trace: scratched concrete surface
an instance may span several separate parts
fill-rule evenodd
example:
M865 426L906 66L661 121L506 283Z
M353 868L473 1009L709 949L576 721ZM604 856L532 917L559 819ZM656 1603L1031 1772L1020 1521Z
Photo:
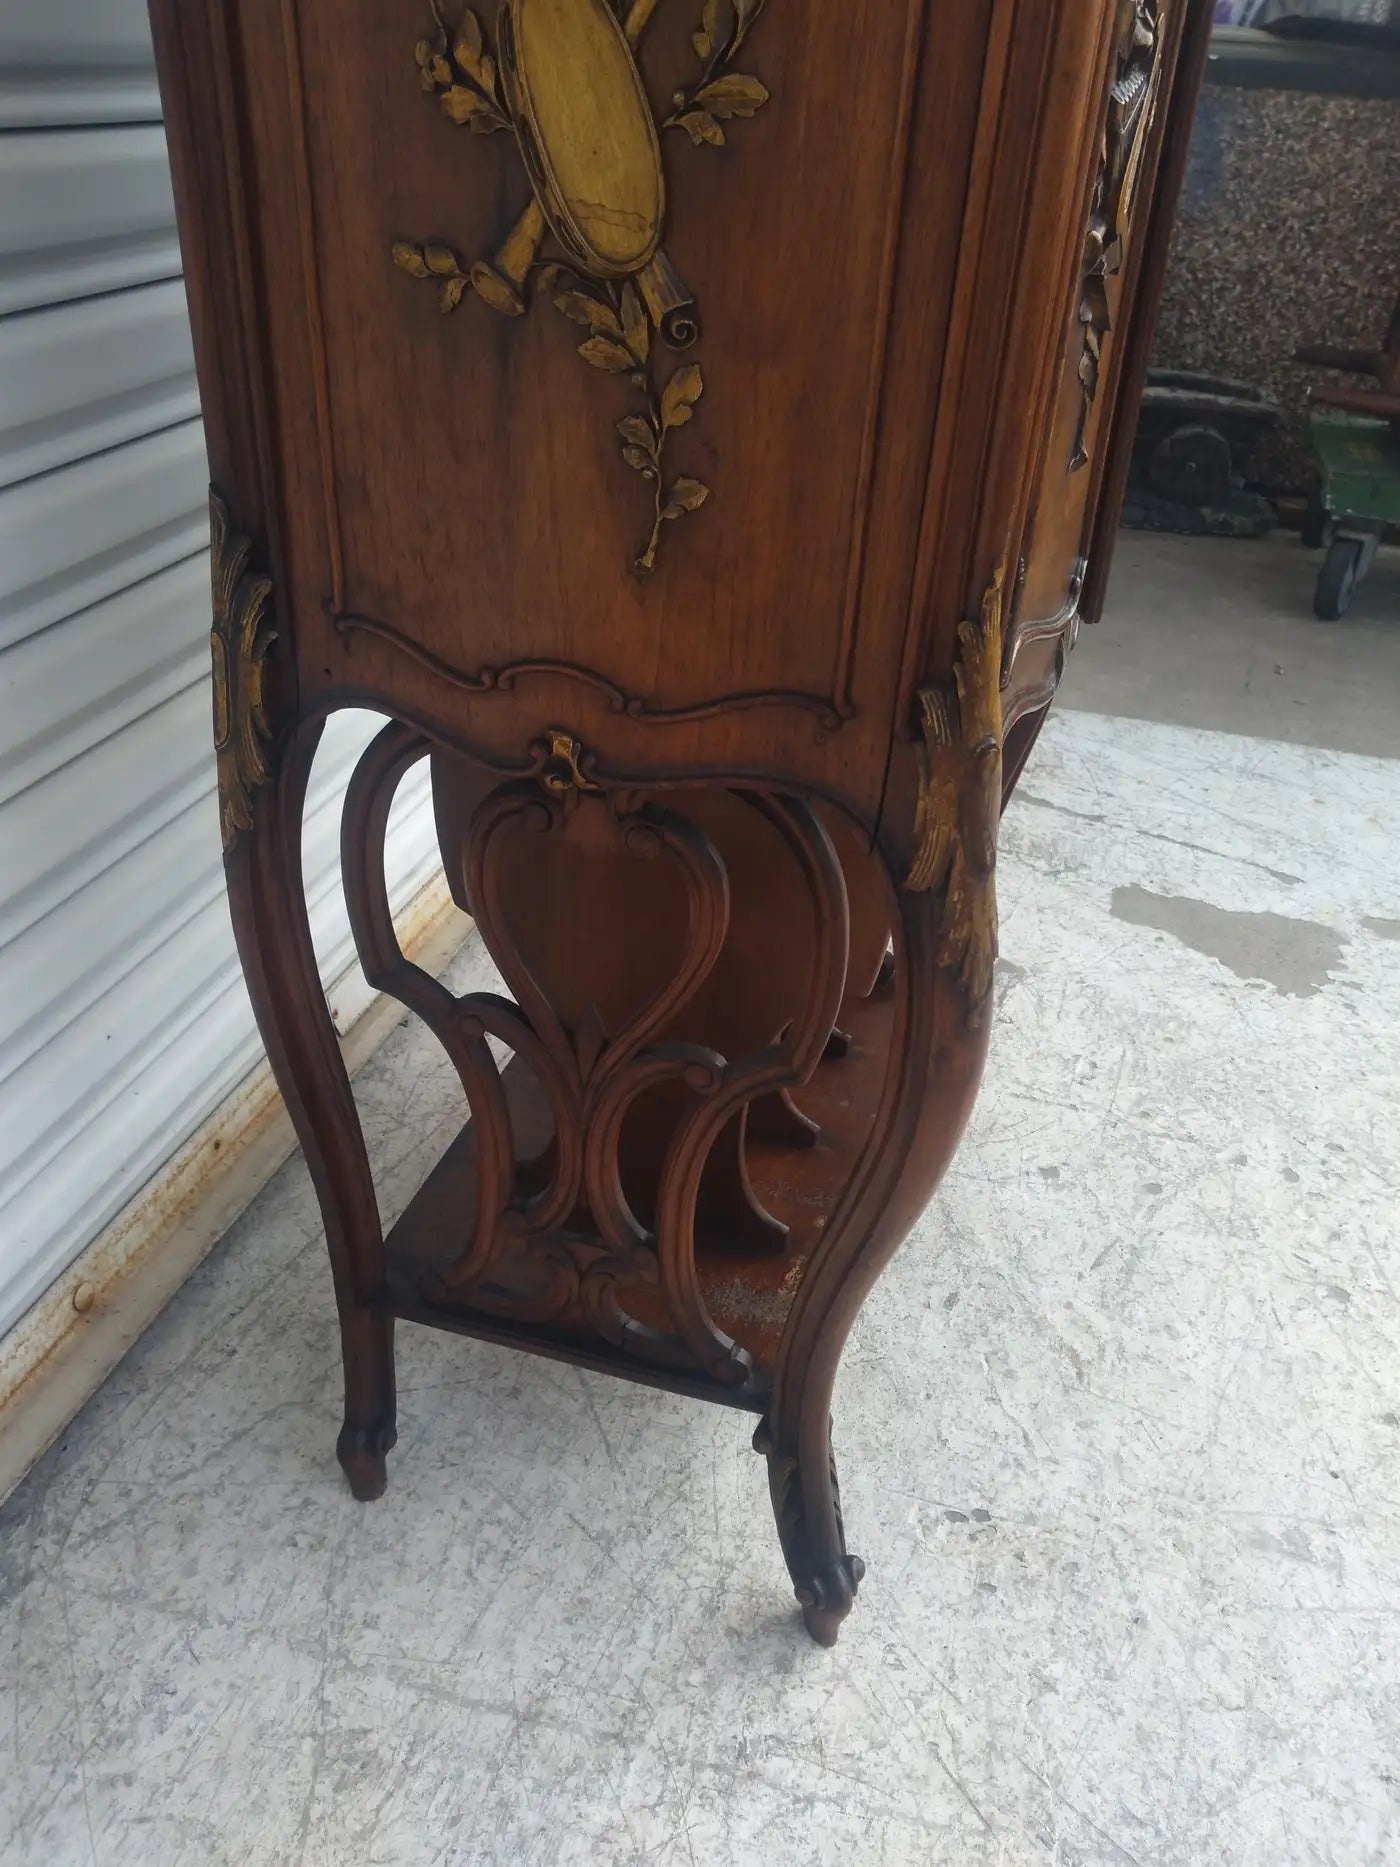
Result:
M355 1506L332 1461L339 1383L333 1311L315 1207L299 1161L280 1174L2 1512L0 1855L8 1867L546 1867L1153 1863L1166 1867L1400 1862L1400 1314L1396 1252L1400 989L1400 763L1080 712L1053 721L1006 827L999 1015L988 1084L955 1170L860 1319L841 1374L835 1422L851 1539L871 1568L838 1650L820 1652L798 1630L743 1418L414 1328L401 1331L401 1439L385 1501ZM388 1206L396 1210L457 1123L455 1093L430 1042L400 1033L358 1085ZM1258 977L1236 922L1224 964L1211 915L1119 913L1163 899L1266 920Z

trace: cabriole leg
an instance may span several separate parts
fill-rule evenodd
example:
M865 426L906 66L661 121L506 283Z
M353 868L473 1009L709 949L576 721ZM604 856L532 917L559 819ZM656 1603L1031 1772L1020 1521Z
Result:
M245 825L231 824L225 809L225 862L234 931L260 1032L311 1173L325 1228L340 1321L345 1387L345 1413L336 1451L356 1499L380 1497L386 1486L386 1454L396 1441L393 1318L376 1306L383 1280L383 1242L373 1181L357 1110L322 989L307 914L301 867L302 818L306 786L322 725L315 721L292 737L276 774L246 797Z
M830 1436L830 1409L837 1366L847 1334L874 1281L929 1201L955 1151L980 1084L990 1030L996 950L995 859L1001 792L1000 668L1003 577L996 573L978 618L960 625L954 677L919 693L924 732L913 850L890 851L889 871L904 876L895 911L892 981L896 1010L885 1090L871 1143L843 1193L786 1322L770 1411L757 1444L766 1453L778 1532L808 1630L821 1644L832 1645L855 1597L864 1566L848 1552Z
M898 1014L891 1047L890 1076L876 1136L833 1215L822 1247L801 1286L785 1329L771 1409L755 1437L755 1447L767 1456L771 1497L783 1552L808 1632L822 1645L832 1645L854 1602L865 1564L848 1551L832 1440L831 1405L837 1367L848 1331L880 1272L929 1201L956 1149L980 1083L990 1019L990 990L970 1000L963 974L943 963L942 903L924 894L903 895L897 945Z

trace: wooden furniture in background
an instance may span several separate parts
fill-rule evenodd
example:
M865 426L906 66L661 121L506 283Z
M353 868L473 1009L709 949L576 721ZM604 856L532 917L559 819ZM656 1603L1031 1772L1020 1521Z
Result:
M1311 403L1369 417L1400 422L1400 295L1396 299L1380 348L1366 349L1340 346L1318 342L1301 344L1294 352L1294 361L1340 372L1371 377L1378 386L1373 389L1326 385L1315 385L1308 394Z
M430 0L153 0L215 489L213 495L216 732L229 893L251 995L319 1191L342 1323L347 1407L338 1453L357 1497L378 1496L395 1436L393 1327L408 1317L754 1411L784 1553L811 1633L833 1641L862 1575L845 1542L828 1421L840 1349L867 1290L932 1193L957 1143L981 1074L992 1005L997 818L1104 578L1210 10L1198 0L634 0L507 0L495 17ZM298 870L302 798L321 723L349 704L389 717L349 786L342 843L348 899L365 971L427 1020L459 1072L469 1119L386 1238L351 1092L316 977ZM512 994L458 996L403 960L384 895L383 832L397 782L430 757L444 863Z

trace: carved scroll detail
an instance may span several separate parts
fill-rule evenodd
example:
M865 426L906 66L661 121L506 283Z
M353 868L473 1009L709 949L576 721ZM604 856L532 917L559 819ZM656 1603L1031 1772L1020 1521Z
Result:
M472 696L512 693L523 679L554 677L575 681L600 693L612 711L647 724L675 724L714 717L725 712L770 707L793 707L815 715L820 732L835 732L856 713L853 707L843 712L831 698L794 689L741 690L708 697L690 704L658 706L639 695L630 694L605 675L576 663L546 659L525 659L498 666L486 666L473 673L464 672L390 624L365 614L334 614L329 618L339 637L348 643L358 635L381 642L425 668L438 680Z
M235 533L223 497L210 489L212 604L211 647L213 682L213 713L222 842L226 852L233 848L240 834L252 828L252 793L271 779L268 747L272 739L264 701L264 666L276 633L269 618L273 586L269 576L249 569L253 549L249 538Z
M1113 70L1100 165L1096 175L1082 269L1077 318L1083 332L1078 372L1082 401L1070 465L1075 472L1088 463L1087 428L1097 395L1103 343L1111 327L1108 281L1120 272L1124 257L1124 241L1143 135L1149 117L1161 24L1160 0L1120 0Z
M655 1240L633 1212L621 1182L617 1158L623 1121L637 1094L675 1080L703 1099L717 1088L724 1060L700 1045L664 1041L665 1026L711 970L725 934L728 908L725 872L708 840L684 817L651 804L634 805L624 792L602 797L586 777L587 757L567 734L554 732L539 782L505 785L477 810L466 850L467 882L485 938L535 1040L532 1068L548 1089L556 1112L553 1171L537 1212L514 1231L540 1241L530 1249L558 1259L550 1306L582 1308L594 1330L616 1345L664 1356L665 1341L632 1321L617 1304L616 1287L623 1282L662 1283L681 1344L706 1372L721 1382L739 1384L747 1376L749 1360L711 1321L694 1282L671 1276ZM617 1031L606 1031L595 1016L566 1029L505 923L497 874L502 830L513 824L547 838L563 831L569 815L581 808L596 813L595 834L610 834L633 854L649 860L665 855L679 872L689 900L687 942L673 977ZM471 1301L494 1301L480 1286L474 1249L471 1269L464 1263L445 1275L439 1295ZM562 1223L585 1200L594 1228L582 1235L539 1237ZM679 1246L679 1256L693 1266L693 1232Z
M534 196L493 255L466 265L451 245L400 240L391 249L395 265L435 286L443 313L455 311L469 289L499 314L519 317L541 293L587 333L577 351L592 368L629 379L640 405L616 420L623 461L648 484L653 506L650 534L633 561L638 576L651 573L666 526L706 503L709 486L689 474L672 475L664 459L670 435L689 422L705 387L698 363L660 370L654 337L673 351L690 347L701 334L695 300L661 246L667 198L658 132L682 129L696 147L725 143L724 122L751 117L769 100L767 88L735 63L765 0L704 0L702 23L691 39L701 68L695 81L674 92L671 111L658 125L636 64L635 51L656 9L657 0L636 0L615 12L609 0L568 0L545 30L537 0L504 0L494 49L470 8L452 32L434 0L435 35L418 41L414 54L422 88L437 97L447 119L481 134L512 128ZM584 59L595 78L589 90L574 90L567 112L560 108L561 78ZM609 154L600 174L598 151Z
M914 821L917 850L905 884L911 892L940 892L944 900L938 963L957 972L973 1007L983 1002L990 990L997 949L995 867L1001 786L1001 672L1004 566L999 567L984 597L979 618L960 624L953 680L918 691L925 759Z

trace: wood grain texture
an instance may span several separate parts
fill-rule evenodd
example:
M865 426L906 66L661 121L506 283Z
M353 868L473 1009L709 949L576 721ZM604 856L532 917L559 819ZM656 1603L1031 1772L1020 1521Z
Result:
M809 1631L833 1641L863 1573L846 1545L829 1420L836 1363L862 1300L950 1160L977 1087L990 1026L997 815L1053 694L1086 592L1099 588L1149 314L1208 12L1203 0L891 0L856 13L834 1L512 0L493 24L447 4L420 17L357 0L153 0L214 472L247 559L269 575L260 605L257 767L226 866L249 986L320 1195L343 1324L348 1406L339 1452L357 1496L378 1494L394 1430L392 1320L406 1315L759 1411L778 1533ZM434 1029L462 1082L465 1126L385 1245L358 1124L308 954L296 859L305 768L324 717L358 703L390 715L347 793L342 866L364 970ZM397 783L430 757L440 842L454 896L474 914L510 993L454 997L398 951L383 881L384 831Z

